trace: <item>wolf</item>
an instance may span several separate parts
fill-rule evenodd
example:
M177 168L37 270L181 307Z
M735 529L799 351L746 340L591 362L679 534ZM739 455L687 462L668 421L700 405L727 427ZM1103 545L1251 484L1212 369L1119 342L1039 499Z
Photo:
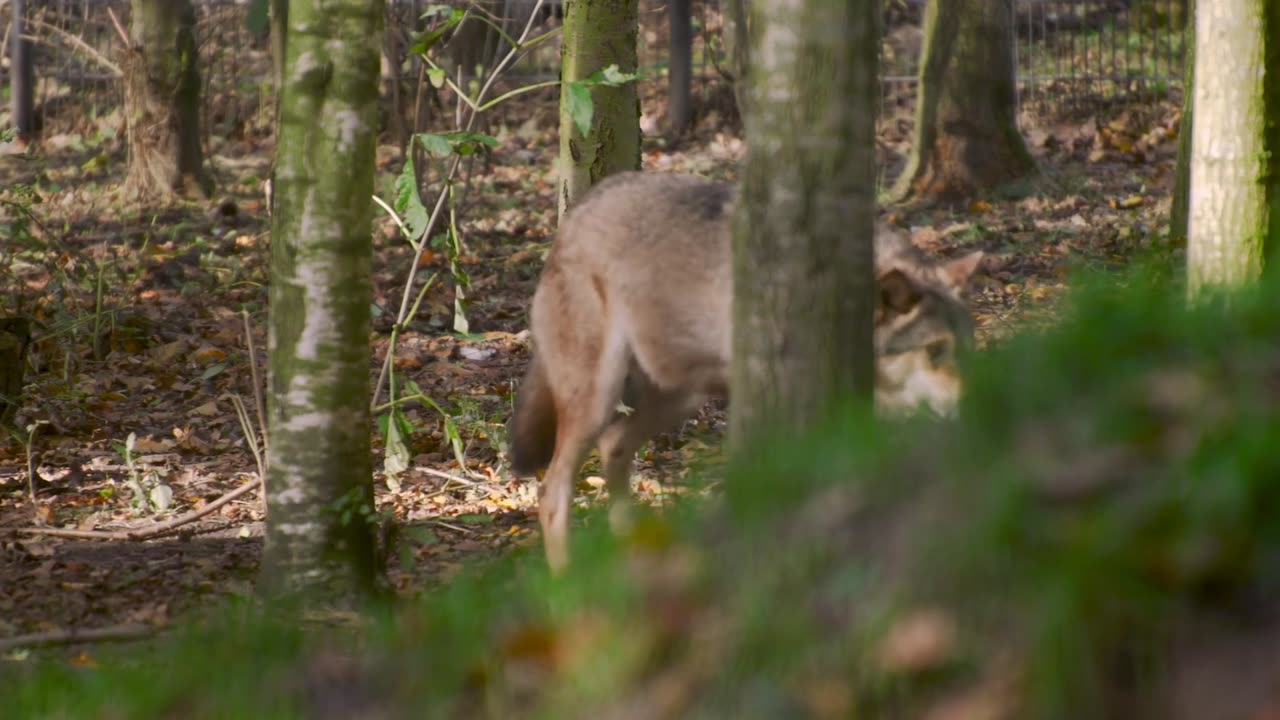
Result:
M520 384L508 429L508 459L515 475L528 476L546 469L539 497L539 517L547 560L553 572L562 572L568 565L568 523L575 477L592 446L598 448L613 509L610 519L623 518L630 493L630 472L635 453L652 435L674 429L712 397L727 397L732 345L732 301L731 224L737 196L737 186L690 175L625 171L608 177L587 192L562 220L540 277L529 314L534 355ZM973 341L973 320L965 298L966 285L983 258L980 251L946 262L931 262L895 229L882 222L876 226L875 245L878 298L875 310L876 402L880 411L897 414L924 406L941 415L951 414L962 390L956 355Z

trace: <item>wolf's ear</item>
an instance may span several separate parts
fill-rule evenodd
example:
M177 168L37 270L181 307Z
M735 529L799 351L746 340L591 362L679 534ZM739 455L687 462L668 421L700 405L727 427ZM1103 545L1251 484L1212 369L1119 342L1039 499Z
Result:
M898 269L892 269L880 275L877 282L879 302L880 306L886 310L896 314L903 314L908 312L918 304L921 298L921 294L913 282L905 273Z
M940 264L939 269L941 275L952 288L960 290L966 287L971 277L980 265L984 255L984 251L975 251L962 257Z

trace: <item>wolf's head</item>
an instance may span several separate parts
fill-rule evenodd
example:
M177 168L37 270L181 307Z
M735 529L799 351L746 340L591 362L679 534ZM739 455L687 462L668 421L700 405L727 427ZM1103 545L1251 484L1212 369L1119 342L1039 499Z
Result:
M980 250L949 261L931 262L904 237L887 226L881 224L876 233L876 266L878 293L875 314L875 346L877 355L876 404L881 411L891 415L905 414L923 407L941 416L954 415L963 386L958 366L958 355L972 347L974 322L966 297L967 285L984 257Z

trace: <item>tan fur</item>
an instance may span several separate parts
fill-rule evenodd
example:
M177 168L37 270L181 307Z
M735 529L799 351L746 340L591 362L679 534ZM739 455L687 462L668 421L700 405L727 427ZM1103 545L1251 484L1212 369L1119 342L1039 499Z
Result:
M530 311L535 357L521 386L508 432L513 469L522 476L547 468L538 507L547 558L553 570L562 571L568 562L568 522L575 477L592 445L599 449L616 519L624 513L630 495L629 476L635 451L652 435L674 429L710 397L727 395L732 339L731 221L736 188L693 176L652 173L620 173L603 180L565 216L546 263ZM943 415L953 410L961 388L954 355L972 339L972 323L962 290L981 257L980 253L944 264L929 264L907 240L886 225L877 228L876 248L880 295L876 310L877 402L887 412L910 411L921 405Z

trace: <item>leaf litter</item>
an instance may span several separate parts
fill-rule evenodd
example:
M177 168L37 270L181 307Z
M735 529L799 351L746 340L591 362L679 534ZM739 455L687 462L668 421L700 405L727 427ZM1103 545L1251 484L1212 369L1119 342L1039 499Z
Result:
M18 533L34 524L85 531L136 531L207 505L256 476L257 466L234 405L255 403L241 310L250 314L258 369L264 368L268 227L260 184L269 171L270 147L257 138L220 138L209 164L225 197L211 208L185 204L148 211L119 207L110 193L125 171L119 143L99 149L67 145L1 168L4 183L34 183L43 197L32 239L8 254L0 275L6 294L39 324L21 417L40 422L29 459L37 477L35 506L27 494L28 453L16 440L0 448L0 635L133 624L163 625L174 614L208 605L220 596L250 593L261 542L263 511L257 492L242 496L169 536L147 541L103 542ZM467 251L459 260L471 277L468 337L449 334L454 304L449 282L436 283L398 340L394 369L449 411L461 452L437 410L416 403L403 409L412 431L402 438L409 460L393 483L379 469L375 481L378 510L393 510L404 538L387 570L400 592L419 592L446 581L463 566L538 542L535 485L509 478L500 456L512 390L528 359L525 313L555 223L555 127L545 122L507 135L473 174L462 229ZM1027 141L1051 182L1022 197L993 197L961 206L892 209L892 217L926 251L950 258L980 247L988 256L972 297L980 342L992 343L1029 324L1049 323L1072 266L1120 267L1132 253L1164 241L1179 109L1169 102L1141 111L1120 110L1077 122L1034 125ZM639 498L659 505L669 494L693 491L690 473L716 472L724 408L713 404L673 435L658 437L641 453L634 482ZM746 148L738 132L712 112L677 148L649 139L641 161L651 171L700 173L733 180ZM412 252L389 217L377 215L375 222L373 380L381 366ZM904 633L895 662L919 663L946 653L946 618L926 615ZM878 146L882 167L900 167L910 139L910 107L881 122ZM150 476L172 490L164 508L141 503L129 487L131 472ZM394 146L378 152L378 193L389 198L399 166ZM593 460L579 485L579 502L600 501L599 466ZM448 257L428 250L419 270L448 276ZM132 471L118 448L131 432L136 436ZM374 431L377 460L384 451L381 435Z

